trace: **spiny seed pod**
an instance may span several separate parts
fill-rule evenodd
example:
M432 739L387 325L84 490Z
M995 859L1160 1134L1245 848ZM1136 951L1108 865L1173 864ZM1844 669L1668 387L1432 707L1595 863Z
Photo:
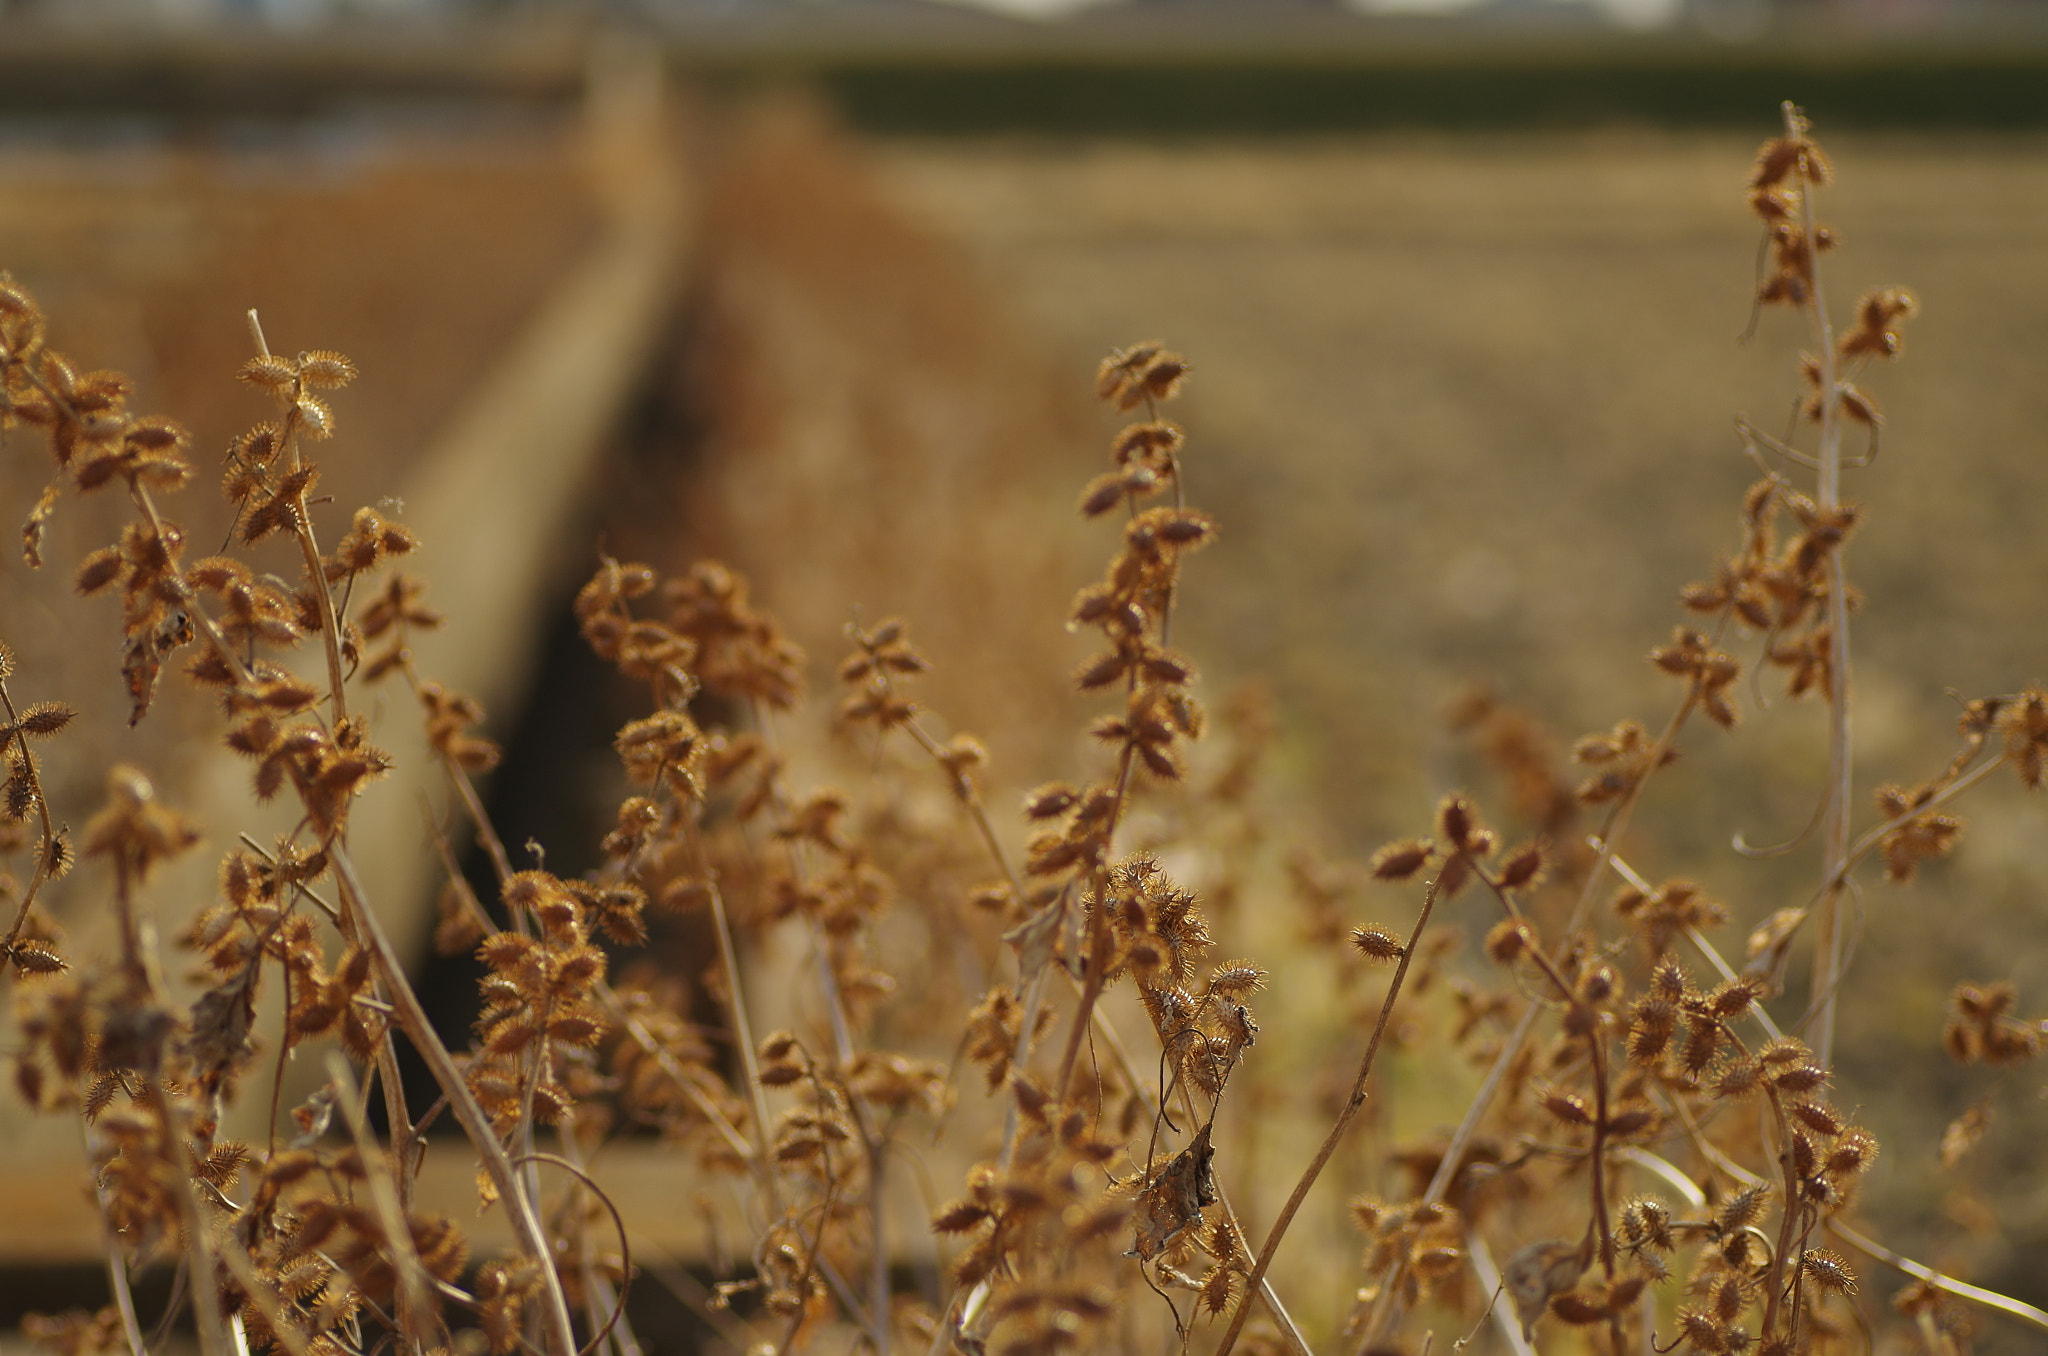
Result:
M1418 1276L1426 1281L1439 1280L1462 1269L1465 1264L1466 1254L1462 1248L1443 1244L1417 1245L1410 1254L1409 1265Z
M1264 989L1265 972L1248 961L1233 961L1217 970L1212 976L1209 984L1210 992L1221 996L1235 998Z
M1159 520L1158 533L1161 540L1173 545L1190 548L1208 544L1216 534L1216 522L1207 515L1195 509L1167 510Z
M1455 848L1462 848L1476 822L1476 814L1469 800L1461 795L1453 794L1445 797L1439 807L1437 821L1439 834Z
M1703 1352L1720 1353L1728 1350L1728 1334L1724 1326L1705 1310L1681 1307L1676 1316L1681 1333L1693 1347Z
M5 784L4 793L0 793L0 817L9 822L18 822L27 818L37 803L37 784L27 776L18 773L9 777Z
M20 731L31 736L48 736L62 730L77 713L59 702L41 702L28 707L22 712L19 727Z
M1715 1214L1715 1224L1722 1234L1731 1234L1747 1228L1761 1218L1773 1190L1765 1183L1747 1188L1725 1202Z
M1794 1129L1789 1134L1789 1157L1794 1175L1801 1179L1812 1177L1818 1164L1818 1156L1812 1137L1802 1130Z
M22 975L58 973L70 967L59 954L41 943L24 940L16 943L6 958L11 960Z
M1874 1135L1862 1128L1852 1126L1842 1132L1827 1160L1827 1170L1833 1177L1846 1178L1860 1173L1868 1168L1878 1154L1878 1143Z
M1129 425L1118 434L1112 447L1120 464L1136 458L1170 456L1182 443L1182 432L1175 426L1162 420Z
M1759 1057L1766 1065L1777 1067L1811 1059L1811 1052L1804 1042L1792 1037L1782 1037L1773 1040L1759 1052Z
M1953 992L1951 1002L1958 1012L1980 1022L1988 1022L2004 1015L2012 1008L2016 1000L2016 987L2008 982L1999 982L1988 985L1960 984Z
M1575 1094L1553 1090L1539 1100L1545 1111L1562 1123L1580 1127L1590 1127L1593 1123L1593 1117L1584 1098Z
M1629 1010L1632 1039L1635 1032L1640 1031L1667 1039L1676 1028L1679 1014L1676 1006L1662 996L1647 994L1634 1001Z
M1715 1080L1714 1089L1716 1097L1737 1098L1748 1095L1761 1087L1763 1082L1763 1066L1754 1059L1745 1058L1736 1060L1721 1070Z
M1717 1317L1724 1323L1732 1323L1742 1312L1747 1304L1740 1281L1734 1276L1723 1277L1713 1291L1713 1303Z
M1787 1109L1790 1115L1817 1133L1830 1138L1840 1135L1845 1124L1838 1112L1825 1102L1799 1101L1791 1104Z
M1141 379L1146 393L1156 400L1166 400L1174 397L1188 368L1186 361L1177 354L1162 351L1146 365Z
M340 353L321 350L301 354L298 365L300 377L309 385L329 388L345 386L356 377L358 371L352 361Z
M1079 794L1070 786L1063 783L1052 783L1036 789L1025 800L1025 810L1027 817L1033 820L1045 820L1059 816L1076 803Z
M52 880L62 879L69 873L75 861L75 852L67 832L62 830L48 840L44 857L46 876Z
M1507 918L1495 924L1485 937L1484 948L1488 957L1498 964L1509 965L1534 947L1533 933L1527 924L1519 919Z
M1360 951L1373 960L1382 962L1396 960L1405 954L1406 949L1396 934L1384 928L1375 926L1355 929L1352 935L1352 942Z
M1385 881L1400 881L1409 879L1425 866L1432 856L1432 846L1425 840L1407 839L1385 845L1376 851L1371 860L1370 869L1374 878Z
M1800 1254L1799 1267L1809 1281L1825 1291L1853 1296L1857 1291L1854 1274L1840 1255L1828 1249L1809 1249Z
M1458 851L1473 857L1482 857L1491 853L1497 844L1497 837L1480 823L1476 809L1469 798L1461 793L1453 793L1444 798L1438 809L1438 835Z
M298 378L298 365L278 355L266 354L246 361L236 375L240 380L263 389L275 392L288 389Z
M1531 842L1514 849L1501 863L1498 881L1500 888L1509 891L1530 888L1539 882L1545 862L1544 852L1541 843Z
M1648 1284L1648 1278L1640 1275L1617 1278L1606 1286L1606 1304L1609 1312L1620 1313L1636 1302Z
M1758 986L1752 981L1738 979L1726 981L1707 996L1708 1005L1715 1015L1723 1019L1732 1019L1748 1011L1758 996Z
M1093 478L1085 488L1079 504L1080 511L1084 517L1094 518L1110 510L1123 500L1128 491L1123 476L1115 473L1106 473Z
M1709 1067L1718 1053L1724 1038L1723 1027L1711 1015L1695 1014L1688 1017L1686 1031L1684 1062L1687 1072L1697 1077Z
M1719 1259L1726 1266L1739 1272L1748 1270L1760 1248L1756 1235L1746 1229L1725 1235L1718 1250Z
M1638 1247L1647 1246L1663 1251L1675 1250L1676 1243L1669 1226L1669 1210L1661 1202L1651 1198L1642 1198L1628 1202L1624 1207L1621 1216L1623 1231L1632 1245Z
M1828 1071L1817 1063L1799 1063L1772 1070L1771 1078L1774 1085L1783 1091L1797 1095L1807 1093L1821 1086L1828 1081Z

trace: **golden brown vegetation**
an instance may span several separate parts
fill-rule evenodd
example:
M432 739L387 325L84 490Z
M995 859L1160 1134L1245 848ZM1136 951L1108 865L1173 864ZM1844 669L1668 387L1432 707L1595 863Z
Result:
M1184 485L1187 436L1161 412L1190 375L1185 360L1151 342L1110 355L1097 394L1127 418L1079 509L1116 530L1108 563L1066 617L1096 648L1074 680L1098 704L1092 763L1024 795L1021 853L980 739L946 730L913 686L930 667L900 620L849 628L835 721L873 768L863 795L795 785L777 728L806 701L802 654L734 572L708 563L674 574L607 557L574 602L587 645L646 695L614 743L626 789L588 875L519 867L483 816L472 780L496 762L476 705L417 669L408 639L444 622L397 565L416 545L402 524L362 507L338 535L315 516L313 443L332 436L357 371L340 353L271 354L258 325L239 377L273 408L233 441L222 467L236 549L198 559L164 506L194 473L180 425L130 410L128 381L52 349L36 302L0 278L0 422L45 437L55 470L23 533L31 562L72 496L115 491L128 501L121 536L74 567L79 592L116 595L132 720L145 719L167 672L218 699L220 739L249 765L255 798L294 806L294 830L224 857L217 897L174 930L205 978L194 1002L176 1000L147 896L152 872L199 837L140 770L118 766L75 851L44 791L69 715L0 649L9 928L0 944L20 1015L13 1084L23 1102L83 1126L108 1241L109 1310L41 1321L42 1339L65 1351L149 1349L127 1282L136 1266L176 1257L203 1351L637 1351L625 1299L640 1270L603 1184L606 1146L643 1131L674 1147L677 1193L714 1185L738 1198L750 1234L735 1258L707 1236L706 1331L757 1351L1423 1350L1487 1323L1506 1348L1792 1353L1862 1350L1880 1325L1932 1354L1964 1350L1979 1313L2048 1331L2048 1316L1902 1257L1872 1237L1856 1206L1879 1146L1835 1078L1835 1010L1851 971L1849 904L1870 858L1896 881L1956 845L1955 801L2001 771L2037 788L2048 752L2048 694L2033 688L1964 703L1956 755L1916 785L1877 787L1875 817L1855 823L1848 544L1861 522L1843 475L1876 457L1881 416L1866 373L1900 352L1910 293L1873 290L1837 331L1818 264L1835 239L1813 212L1832 169L1792 107L1749 182L1767 246L1756 299L1810 319L1795 437L1739 426L1757 470L1733 550L1680 595L1686 621L1649 658L1677 693L1660 725L1626 720L1577 740L1567 766L1527 716L1472 698L1456 718L1496 770L1498 809L1460 792L1358 872L1410 897L1412 922L1353 918L1344 869L1299 852L1287 868L1316 953L1287 962L1330 975L1350 1050L1314 1051L1253 1009L1275 976L1240 952L1265 824L1255 775L1269 723L1252 697L1227 703L1222 757L1196 754L1211 719L1174 633L1184 560L1219 532ZM1826 790L1810 831L1810 893L1751 932L1736 963L1714 936L1730 914L1690 879L1651 880L1620 851L1698 718L1730 731L1770 676L1831 715ZM350 811L392 765L371 723L412 709L499 877L492 904L451 878L435 943L486 967L469 1048L452 1051L435 1032L364 887ZM479 1202L510 1220L512 1250L476 1258L461 1225L415 1204L427 1128L450 1119L476 1157ZM1446 1134L1404 1138L1366 1113L1395 1090L1376 1068L1388 1041L1478 1076ZM1320 1177L1358 1159L1361 1116L1393 1188L1349 1203L1365 1255L1323 1294L1329 1240L1291 1232ZM1943 1041L1958 1062L2031 1060L2042 1038L2009 984L1960 985ZM1262 1059L1331 1067L1326 1124L1269 1125L1257 1102ZM83 881L119 924L113 955L78 954L57 929L49 896ZM708 943L678 974L642 963L653 930L675 920ZM427 1063L439 1100L411 1107L396 1072L401 1042ZM1454 965L1453 906L1484 926L1484 968ZM292 1052L325 1075L296 1108L279 1106ZM922 1224L905 1230L902 1203L921 1174L943 1183ZM249 1143L222 1133L234 1100L270 1109ZM1982 1105L1957 1117L1943 1155L1964 1156L1982 1130ZM938 1251L944 1271L921 1279L898 1265ZM263 994L278 995L279 1030L257 1029ZM1512 846L1488 819L1528 826ZM373 683L411 694L378 707Z

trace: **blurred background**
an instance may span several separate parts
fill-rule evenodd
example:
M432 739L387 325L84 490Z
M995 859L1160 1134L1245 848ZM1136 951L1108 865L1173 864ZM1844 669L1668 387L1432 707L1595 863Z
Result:
M1807 107L1840 175L1820 209L1844 239L1827 280L1839 312L1866 286L1907 283L1924 303L1900 362L1868 380L1887 412L1880 457L1850 487L1869 512L1850 559L1859 587L1856 736L1867 783L1931 776L1952 752L1956 697L2006 692L2048 675L2048 456L2048 6L2025 0L1015 0L979 5L932 0L0 0L0 264L45 304L58 348L137 378L136 405L184 420L205 460L264 410L233 380L254 306L275 349L339 348L361 367L323 461L334 517L381 502L420 529L431 596L469 629L439 638L424 666L481 695L510 754L491 791L505 839L543 838L558 871L585 865L615 790L609 732L629 710L576 644L566 601L603 549L676 569L711 555L740 567L811 655L813 686L829 690L846 623L904 614L937 665L925 694L946 725L980 734L1007 789L1076 768L1091 707L1071 700L1065 604L1109 547L1072 508L1116 424L1092 402L1094 363L1113 346L1160 338L1189 356L1187 486L1224 534L1191 568L1178 633L1216 698L1255 683L1278 717L1267 794L1285 833L1340 857L1421 828L1442 789L1486 780L1444 714L1478 686L1570 739L1626 717L1661 723L1672 696L1642 658L1676 624L1675 592L1737 544L1739 493L1753 477L1732 420L1787 426L1805 334L1793 316L1750 314L1759 234L1742 201L1749 159L1789 98ZM1976 801L1961 854L1906 888L1872 886L1838 1092L1886 1142L1870 1214L1922 1256L2043 1304L2048 1212L2040 1077L1953 1069L1938 1056L1943 1003L1957 980L2014 980L2029 1013L2048 995L2048 866L2038 851L2041 806L2001 787ZM1740 860L1728 839L1789 837L1809 815L1826 765L1820 712L1745 691L1739 731L1695 743L1633 854L1646 874L1704 879L1744 928L1805 895L1813 864ZM240 771L212 780L181 755L211 717L176 692L138 733L126 727L113 630L81 639L65 598L72 565L115 530L112 506L66 501L40 575L0 562L0 636L90 721L52 766L52 791L82 823L109 760L155 767L183 804L238 807ZM0 1205L0 1326L74 1281L92 1300L92 1227L60 1247L36 1209ZM1952 1171L1935 1164L1942 1126L1986 1095L1998 1110L1982 1148ZM424 951L432 857L423 846L385 890ZM24 515L50 469L30 439L0 447L0 487ZM195 541L230 530L202 482L180 509ZM16 1199L79 1212L28 1154ZM391 834L420 836L411 794L392 795Z

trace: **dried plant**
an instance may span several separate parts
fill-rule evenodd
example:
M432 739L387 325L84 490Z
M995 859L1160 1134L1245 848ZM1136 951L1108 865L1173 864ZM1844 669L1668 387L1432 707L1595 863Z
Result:
M2048 693L2032 689L1964 704L1957 755L1918 786L1878 786L1874 821L1854 824L1847 544L1861 518L1843 476L1876 458L1881 416L1863 375L1900 352L1910 293L1873 290L1836 329L1818 263L1837 243L1814 211L1832 168L1790 105L1748 187L1767 238L1756 300L1807 318L1795 439L1736 425L1761 476L1743 499L1736 548L1680 597L1688 619L1649 659L1679 690L1661 726L1626 720L1563 747L1520 711L1468 696L1453 719L1498 772L1502 815L1463 791L1442 798L1426 834L1386 844L1354 871L1285 845L1256 808L1270 717L1253 695L1228 703L1223 754L1197 749L1209 723L1193 661L1173 645L1185 560L1217 539L1217 521L1189 501L1184 431L1161 414L1190 376L1186 361L1152 342L1110 355L1097 394L1128 419L1078 507L1117 532L1107 564L1066 618L1097 647L1073 681L1100 712L1086 769L1023 794L1021 824L1001 812L989 747L919 702L928 663L900 619L849 627L832 722L868 769L859 793L795 784L788 730L806 708L806 659L731 570L602 560L574 603L589 648L646 693L644 710L616 733L622 796L586 875L515 864L472 782L498 762L478 704L417 669L409 639L445 621L396 565L416 544L402 524L366 507L323 549L310 445L331 436L355 365L335 352L272 353L255 321L241 379L272 407L225 454L234 550L195 560L163 505L193 476L180 426L128 409L129 383L56 352L34 301L0 276L0 428L39 430L56 464L22 538L33 565L66 495L118 490L133 517L74 573L80 594L117 594L130 721L145 719L167 669L218 700L218 738L249 767L253 798L292 806L291 831L225 853L214 898L173 939L198 963L198 997L177 1000L145 899L154 869L199 839L143 771L117 766L75 849L48 802L41 759L73 717L0 649L7 925L0 956L17 1004L16 1095L83 1126L107 1240L108 1309L37 1320L30 1334L56 1351L150 1350L130 1273L173 1258L202 1350L638 1352L627 1305L637 1264L598 1151L636 1132L672 1145L677 1195L714 1182L743 1202L748 1247L695 1300L708 1332L749 1351L872 1349L1022 1356L1100 1349L1408 1352L1486 1322L1516 1352L1563 1328L1571 1350L1797 1353L1859 1350L1880 1321L1933 1354L1966 1349L1965 1305L2048 1330L2048 1314L1935 1271L1872 1239L1856 1209L1878 1148L1833 1060L1856 871L1874 856L1895 882L1956 846L1954 801L2004 767L2038 787L2048 746ZM1735 912L1685 876L1652 883L1619 849L1699 721L1732 732L1762 669L1829 713L1828 784L1811 828L1774 854L1813 847L1810 892L1753 929L1737 966L1713 939ZM363 887L350 811L392 766L367 713L415 709L436 764L498 876L488 905L450 865L434 943L484 965L468 1049L437 1036ZM1345 1035L1323 1097L1281 1095L1261 1064L1302 1047L1261 992L1327 971ZM478 1205L505 1213L514 1246L480 1257L460 1225L416 1206L427 1127L446 1114L477 1158ZM1940 1039L1958 1064L2019 1065L2043 1044L2010 984L1963 984ZM1455 1129L1419 1139L1366 1110L1393 1090L1379 1057L1397 1046L1475 1075ZM1350 1202L1364 1252L1335 1303L1306 1289L1338 1246L1302 1209L1329 1168L1359 1163L1362 1118L1388 1188ZM54 892L84 878L119 926L117 955L74 955L55 923ZM1238 957L1253 898L1292 893L1308 945L1264 963ZM917 1178L959 1182L910 1240L902 1207ZM439 1100L413 1108L396 1073L401 1042L429 1067ZM1942 1161L1968 1156L1993 1112L1987 1097L1950 1125ZM285 1057L315 1053L324 1078L296 1107L283 1107ZM1407 893L1405 926L1356 915L1365 888ZM677 929L705 939L696 968L649 964ZM234 1100L269 1107L256 1143L222 1133ZM1885 1318L1867 1258L1910 1277ZM937 1248L943 1275L918 1281L899 1264ZM1471 966L1450 956L1465 924L1484 940ZM1802 1005L1789 980L1796 947L1812 957ZM377 682L411 692L393 709L363 700ZM257 1031L266 992L283 1025ZM1513 844L1487 818L1529 826Z

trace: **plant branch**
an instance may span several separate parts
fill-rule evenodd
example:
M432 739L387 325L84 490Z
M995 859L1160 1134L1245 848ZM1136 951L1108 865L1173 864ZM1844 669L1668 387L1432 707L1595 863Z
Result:
M483 1168L504 1203L515 1239L535 1263L543 1285L543 1312L550 1356L575 1356L577 1349L566 1299L553 1264L552 1252L531 1200L491 1126L406 978L396 953L369 903L346 847L338 841L329 845L330 859L343 889L343 898L390 997L397 1020L446 1095L450 1107L477 1150Z
M1988 1289L1964 1282L1889 1249L1838 1219L1832 1219L1827 1223L1827 1229L1858 1250L1904 1273L1946 1292L1993 1310L2044 1331L2048 1331L2048 1311Z
M1824 1068L1832 1065L1838 991L1844 960L1844 935L1841 916L1842 893L1850 860L1849 811L1853 777L1849 700L1851 684L1847 589L1842 542L1827 553L1828 674L1827 697L1830 704L1828 794L1821 829L1824 887L1817 907L1812 978L1814 1050ZM1814 185L1803 155L1797 161L1799 213L1808 267L1806 308L1813 326L1817 351L1820 424L1816 500L1821 514L1833 514L1841 505L1841 410L1837 348L1821 285L1817 229L1812 207ZM1789 100L1782 107L1788 138L1804 137L1804 119Z
M1255 1261L1244 1298L1236 1307L1229 1327L1217 1348L1216 1356L1229 1356L1249 1314L1251 1294L1263 1281L1279 1245L1307 1195L1336 1150L1348 1126L1366 1101L1368 1082L1391 1015L1438 896L1441 873L1426 889L1423 905L1398 962L1352 1088L1336 1120L1308 1168L1303 1173L1275 1221Z

